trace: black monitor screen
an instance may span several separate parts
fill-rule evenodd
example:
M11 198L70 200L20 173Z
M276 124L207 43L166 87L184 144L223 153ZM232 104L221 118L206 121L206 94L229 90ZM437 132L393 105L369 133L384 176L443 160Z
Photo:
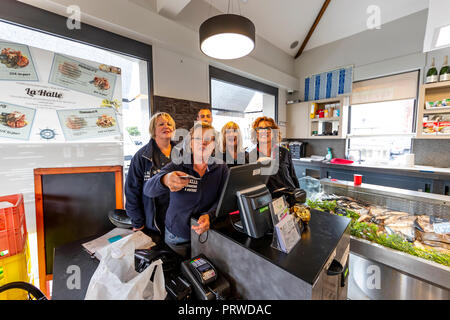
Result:
M266 185L270 175L261 175L261 168L264 166L260 163L254 163L230 168L229 174L225 183L216 212L216 217L227 215L238 210L238 206L236 192L242 190L261 185Z

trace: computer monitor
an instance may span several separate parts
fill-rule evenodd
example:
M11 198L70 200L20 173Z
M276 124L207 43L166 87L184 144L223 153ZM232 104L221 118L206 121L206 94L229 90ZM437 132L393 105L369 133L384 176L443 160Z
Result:
M269 178L269 175L261 175L262 164L258 162L258 163L247 164L230 168L230 171L223 188L216 211L216 218L227 215L238 210L237 192L259 185L266 185Z
M222 217L239 210L240 221L233 223L238 230L253 238L260 238L271 231L272 227L270 203L273 201L269 190L266 185L270 176L260 174L264 172L263 163L254 163L231 168L223 189L216 212L216 218Z

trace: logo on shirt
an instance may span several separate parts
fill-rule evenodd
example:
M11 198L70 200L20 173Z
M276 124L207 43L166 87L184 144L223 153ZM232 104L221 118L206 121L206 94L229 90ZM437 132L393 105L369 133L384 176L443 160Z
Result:
M151 177L151 173L150 171L146 171L144 174L144 181L146 181L150 179Z
M191 179L190 178L189 183L184 189L185 192L193 192L193 193L197 192L198 188L198 181L196 180Z

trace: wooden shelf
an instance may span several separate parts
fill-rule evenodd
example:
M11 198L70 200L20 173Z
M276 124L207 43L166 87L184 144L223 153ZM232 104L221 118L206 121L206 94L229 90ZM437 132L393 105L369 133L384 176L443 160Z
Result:
M425 109L423 112L423 114L433 114L446 113L450 113L450 107L446 108L441 108L429 109Z
M429 89L438 88L449 87L450 89L450 81L445 81L443 82L438 82L434 83L424 84L422 86L425 90Z
M440 135L432 134L421 134L417 136L416 139L450 139L450 134L438 134Z
M317 118L311 119L310 117L310 121L313 122L320 122L325 121L323 122L330 121L340 121L340 117L331 117L327 118Z
M335 136L312 136L308 137L308 139L346 139L345 137Z
M450 107L447 108L445 107L429 109L426 109L426 103L431 102L438 101L446 99L450 99L450 80L445 82L440 82L428 84L421 85L419 95L419 99L417 121L417 128L416 139L450 139L450 134L446 135L438 134L424 134L422 130L423 130L423 120L424 116L436 114L446 114L450 113Z
M308 101L309 103L326 104L335 102L336 103L342 103L344 97L345 98L350 96L348 96L344 95L333 98L325 99L320 100Z

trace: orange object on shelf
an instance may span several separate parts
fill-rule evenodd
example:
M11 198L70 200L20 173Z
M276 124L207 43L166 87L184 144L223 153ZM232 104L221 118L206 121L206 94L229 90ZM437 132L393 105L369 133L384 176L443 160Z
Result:
M0 259L12 256L22 251L25 245L27 236L26 220L25 216L23 195L20 194L0 197L0 202L8 202L12 204L12 207L4 208L0 209Z

